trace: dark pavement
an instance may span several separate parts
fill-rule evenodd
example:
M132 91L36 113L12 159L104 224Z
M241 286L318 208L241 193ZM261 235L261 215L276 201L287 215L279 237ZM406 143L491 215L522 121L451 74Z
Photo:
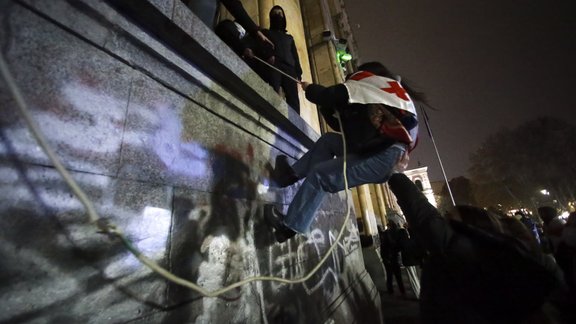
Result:
M413 292L411 291L409 283L403 270L404 283L407 290L407 296L405 297L401 296L399 292L396 290L395 294L391 295L384 291L380 291L380 295L382 304L382 311L386 324L395 324L418 323L422 323L419 320L419 304Z

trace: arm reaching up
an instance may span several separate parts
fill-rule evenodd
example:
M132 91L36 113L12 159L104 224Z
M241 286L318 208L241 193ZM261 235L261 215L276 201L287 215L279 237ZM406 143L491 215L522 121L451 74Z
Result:
M411 180L404 174L397 173L391 176L388 182L390 188L397 198L398 203L407 219L409 225L420 238L424 247L432 253L443 253L453 236L453 231L445 218L442 217L434 206L429 203L427 199Z

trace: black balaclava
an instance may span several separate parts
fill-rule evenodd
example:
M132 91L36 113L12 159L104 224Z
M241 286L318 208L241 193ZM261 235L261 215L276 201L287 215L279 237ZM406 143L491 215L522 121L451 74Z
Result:
M270 29L272 30L276 30L285 31L286 29L286 20L284 11L282 7L278 6L274 6L271 10L269 14L270 24ZM275 9L278 9L282 11L282 16L273 13Z

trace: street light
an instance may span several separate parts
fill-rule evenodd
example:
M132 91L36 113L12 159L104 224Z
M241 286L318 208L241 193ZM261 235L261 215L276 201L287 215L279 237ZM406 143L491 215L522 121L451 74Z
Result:
M352 55L344 50L340 50L337 52L337 56L340 63L344 63L349 61L352 59Z
M329 41L333 43L336 50L336 57L338 62L343 68L347 62L351 61L353 57L349 52L347 39L341 38L336 38L334 34L329 30L325 30L322 35L324 41Z
M546 196L550 195L550 192L548 190L544 189L540 190L540 192L541 194Z

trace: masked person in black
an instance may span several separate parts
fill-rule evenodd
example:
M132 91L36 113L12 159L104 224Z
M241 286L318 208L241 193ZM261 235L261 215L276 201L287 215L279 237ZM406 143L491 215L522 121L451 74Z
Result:
M293 37L287 33L286 27L287 25L284 10L279 6L274 6L269 13L270 25L270 29L262 31L274 44L273 57L274 66L285 73L299 80L301 79L302 71L299 60L298 54ZM300 112L300 106L297 83L289 78L275 71L271 71L268 81L277 93L282 88L286 98L286 102L297 112Z
M220 0L235 17L237 21L225 20L221 21L215 28L216 34L240 56L246 59L246 63L279 94L282 88L287 102L298 114L300 105L297 82L281 74L264 63L254 59L256 57L267 62L283 72L300 81L302 72L297 51L293 37L286 32L286 18L283 9L279 6L274 6L269 13L270 23L270 29L260 29L247 15L239 1ZM209 11L205 7L196 3L197 10ZM203 16L212 17L210 13Z
M401 273L401 260L400 258L401 244L408 236L406 231L400 227L394 222L390 221L387 229L380 234L380 239L381 255L386 271L386 278L387 292L392 295L394 291L393 286L393 281L395 278L399 290L402 296L406 296L406 293Z

